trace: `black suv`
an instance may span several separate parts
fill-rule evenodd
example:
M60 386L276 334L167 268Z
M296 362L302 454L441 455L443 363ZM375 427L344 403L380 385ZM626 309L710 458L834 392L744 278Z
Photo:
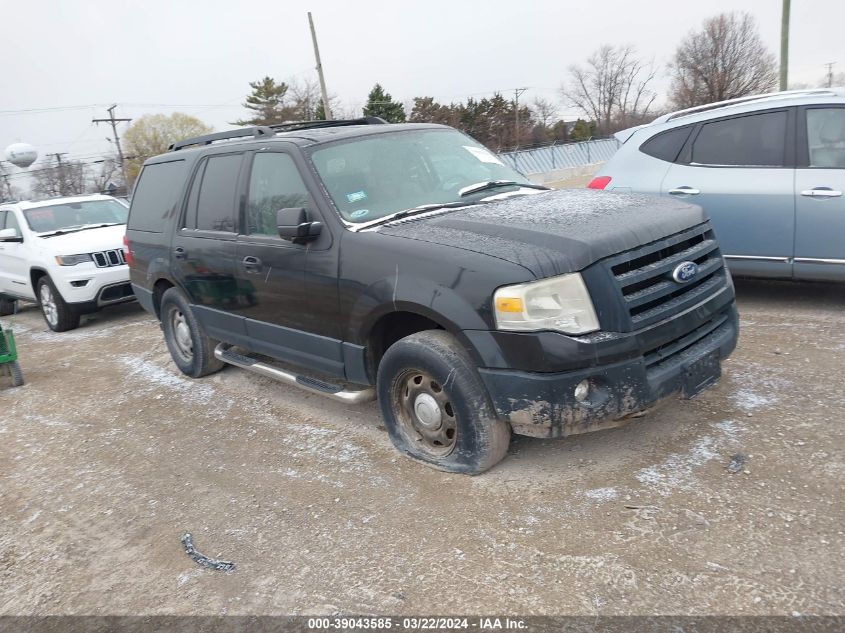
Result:
M550 191L529 182L468 136L450 128L431 124L385 125L379 118L250 128L189 139L145 163L132 200L125 247L134 291L143 306L158 317L175 364L187 375L200 378L229 363L348 402L378 399L389 435L399 450L444 470L478 474L506 456L511 432L538 437L556 437L620 425L625 418L674 393L690 397L719 378L721 361L735 348L738 328L733 286L709 223L700 208L671 200L591 191Z

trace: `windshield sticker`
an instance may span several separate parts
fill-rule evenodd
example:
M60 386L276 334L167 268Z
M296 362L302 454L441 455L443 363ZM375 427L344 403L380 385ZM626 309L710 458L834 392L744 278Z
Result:
M503 163L493 154L488 150L484 148L471 146L463 146L466 150L480 161L486 163L498 164L503 166Z
M358 219L364 217L369 214L370 211L367 209L360 209L351 213L350 216L353 219Z
M353 203L358 202L367 198L368 197L365 191L361 190L356 192L346 194L346 197L349 203Z

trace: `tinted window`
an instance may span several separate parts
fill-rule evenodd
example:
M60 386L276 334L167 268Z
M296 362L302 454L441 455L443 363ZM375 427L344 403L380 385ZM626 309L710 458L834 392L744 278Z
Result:
M210 157L207 161L201 181L197 203L196 228L202 230L225 231L229 232L234 231L236 226L235 215L235 197L240 168L243 155L225 155Z
M687 126L666 131L656 135L647 141L640 147L640 151L659 159L670 162L674 162L677 158L684 144L689 136L692 126Z
M309 195L295 163L289 155L280 153L261 153L255 155L251 171L247 209L247 232L251 234L278 236L276 213L279 209L290 207L310 207Z
M147 165L143 170L135 187L131 203L128 228L152 232L163 232L165 220L171 218L174 214L181 190L185 171L185 160L179 160L170 162Z
M807 110L807 135L809 154L809 163L811 167L832 168L845 168L845 108L813 108Z
M202 161L192 182L191 189L188 199L187 210L184 225L185 228L196 229L197 205L200 187L207 162L208 161Z
M704 124L693 145L691 162L708 165L759 166L783 166L785 162L785 144L787 112L772 112L723 120Z

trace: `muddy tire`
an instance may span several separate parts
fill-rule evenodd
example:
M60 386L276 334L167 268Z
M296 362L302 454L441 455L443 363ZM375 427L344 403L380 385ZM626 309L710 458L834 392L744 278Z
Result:
M444 471L474 475L486 471L506 456L511 433L510 425L496 416L484 386L470 357L454 337L442 330L430 330L413 334L394 343L385 353L378 367L377 388L379 401L386 429L395 447L407 455Z
M213 352L217 342L207 336L197 320L187 300L178 288L170 288L162 296L160 309L161 323L166 343L174 362L183 373L194 378L199 378L218 371L224 366L223 362L215 358Z
M46 323L50 329L56 332L62 332L74 329L79 326L81 315L70 304L66 303L48 276L42 276L38 281L36 287L36 294L39 306Z
M9 369L11 377L12 386L17 387L22 386L24 383L23 375L18 361L13 361L9 363Z
M15 313L16 304L16 300L0 296L0 316L6 316L11 315Z

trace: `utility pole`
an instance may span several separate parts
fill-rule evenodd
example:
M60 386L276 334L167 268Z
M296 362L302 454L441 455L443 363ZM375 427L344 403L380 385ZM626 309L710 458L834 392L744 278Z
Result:
M790 0L782 0L781 44L780 57L780 90L783 91L787 90L788 80L788 60L789 38L790 2Z
M55 153L50 153L45 155L56 157L58 180L58 191L53 191L57 195L66 195L67 193L66 180L64 167L62 163L62 156L67 154L67 152L59 152Z
M833 67L837 62L830 62L824 65L828 67L827 78L827 87L833 87Z
M132 118L115 118L116 103L106 110L109 114L109 118L105 119L92 119L92 123L103 123L107 122L111 124L113 131L114 139L115 143L122 175L125 192L128 196L128 180L126 174L124 159L117 130L117 122L131 122Z
M520 129L519 110L519 99L520 95L524 93L528 88L517 88L514 90L515 98L515 149L519 149L519 133Z
M308 17L312 39L316 63L316 69L318 74L321 90L325 116L327 120L332 120L332 116L328 96L325 80L322 68L316 34L313 20L311 12L308 12Z

